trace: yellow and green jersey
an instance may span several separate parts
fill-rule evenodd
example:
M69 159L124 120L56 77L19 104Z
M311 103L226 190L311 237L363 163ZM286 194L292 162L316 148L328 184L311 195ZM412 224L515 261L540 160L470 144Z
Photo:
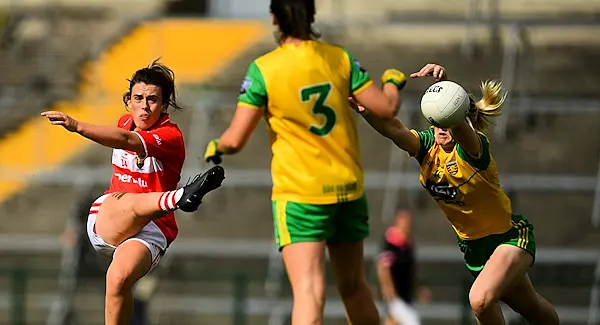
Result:
M359 93L372 83L368 74L352 56L343 48L316 41L305 41L298 45L284 44L255 60L250 66L241 88L238 105L264 110L266 123L269 129L272 153L273 200L283 200L311 204L331 204L359 199L363 194L363 172L359 150L359 142L354 114L348 103L348 96Z
M410 130L420 139L420 147L415 157L421 165L420 182L435 200L440 208L449 220L459 237L464 240L470 240L482 238L492 234L499 234L504 233L512 228L511 219L512 213L511 202L500 186L498 173L496 165L489 151L489 143L487 137L482 133L478 133L482 146L482 151L479 158L474 158L468 155L458 143L451 152L444 151L442 147L435 143L433 127L423 131Z

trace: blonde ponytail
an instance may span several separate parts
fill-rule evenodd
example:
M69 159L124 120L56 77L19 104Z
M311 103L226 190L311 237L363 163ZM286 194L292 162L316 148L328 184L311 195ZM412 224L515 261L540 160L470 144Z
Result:
M489 80L481 83L482 98L476 102L472 100L471 108L467 115L474 128L479 131L483 131L487 129L491 123L490 118L501 115L502 113L502 108L507 94L502 94L502 85L500 81L493 80Z

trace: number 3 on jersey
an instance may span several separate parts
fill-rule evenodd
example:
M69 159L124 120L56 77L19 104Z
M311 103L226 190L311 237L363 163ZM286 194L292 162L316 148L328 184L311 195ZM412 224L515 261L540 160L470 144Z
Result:
M300 92L302 103L310 101L312 96L317 96L312 109L312 113L316 115L323 115L325 119L324 125L320 127L311 125L309 129L312 133L322 137L328 135L332 130L336 123L336 114L334 109L326 105L325 102L329 95L332 88L331 83L323 83L309 86L302 88Z

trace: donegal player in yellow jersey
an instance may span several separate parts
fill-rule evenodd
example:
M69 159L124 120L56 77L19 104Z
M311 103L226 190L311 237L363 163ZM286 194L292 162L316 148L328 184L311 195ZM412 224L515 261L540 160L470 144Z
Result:
M205 158L219 164L222 154L232 154L241 150L261 118L265 118L271 138L273 191L272 196L275 233L292 287L294 300L292 319L294 325L322 324L325 292L324 259L327 246L338 286L349 320L356 325L379 325L379 316L366 281L363 259L363 240L369 234L368 211L363 185L363 175L355 116L347 98L353 97L375 115L385 120L394 117L399 105L399 92L407 79L398 70L387 70L382 77L383 91L374 85L368 74L344 48L317 41L318 35L312 29L315 13L315 0L272 0L270 9L277 32L278 47L251 63L242 85L237 108L231 124L220 138L209 143Z
M502 301L526 318L530 325L552 325L559 324L557 313L551 305L534 290L527 273L535 258L535 244L533 227L524 216L514 214L509 199L500 186L497 168L489 150L488 138L482 133L488 125L489 118L500 114L504 99L501 95L501 83L489 80L481 85L483 97L479 102L471 98L471 107L465 120L457 126L450 129L432 127L424 131L409 130L399 119L383 120L374 116L357 105L353 105L376 130L393 141L397 146L416 158L421 167L420 182L433 198L451 223L458 237L459 246L464 255L467 267L476 278L470 291L469 298L472 309L479 324L484 325L506 324L498 302ZM421 71L411 74L411 79L433 75L436 81L447 78L443 67L429 63Z

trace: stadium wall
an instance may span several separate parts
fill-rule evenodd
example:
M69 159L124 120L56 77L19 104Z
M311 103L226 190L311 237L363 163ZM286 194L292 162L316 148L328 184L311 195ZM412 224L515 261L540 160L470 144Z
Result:
M78 119L105 125L112 125L124 111L121 95L125 90L125 79L138 68L148 65L153 59L161 57L161 61L176 71L178 84L193 83L201 83L215 75L229 63L266 34L268 27L259 22L251 21L230 21L187 19L156 19L140 23L95 58L83 66L79 97L72 101L58 103L48 109L62 111ZM78 156L92 143L87 140L70 134L61 128L53 127L41 118L36 118L24 124L15 132L0 140L0 155L5 158L0 164L0 169L5 174L0 181L0 204L15 194L25 189L30 178L52 170Z

